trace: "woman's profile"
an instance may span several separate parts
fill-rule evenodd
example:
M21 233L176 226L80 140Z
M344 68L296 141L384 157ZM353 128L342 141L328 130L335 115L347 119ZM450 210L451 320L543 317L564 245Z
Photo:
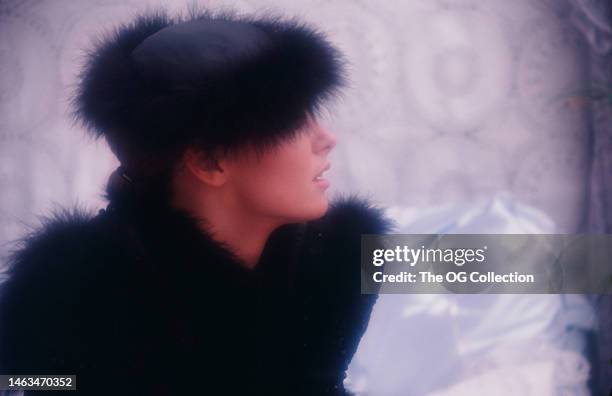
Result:
M26 237L10 259L8 280L0 286L0 373L24 375L76 374L77 395L349 395L343 384L345 372L366 327L376 296L360 294L360 235L386 233L394 226L381 209L356 194L329 200L324 172L332 165L327 157L336 144L336 137L318 122L321 107L342 90L347 77L342 54L316 29L293 18L247 16L198 10L177 17L161 9L143 12L98 39L88 54L72 101L73 115L94 137L104 137L122 165L110 176L106 192L108 206L96 213L70 208L55 213L38 229Z

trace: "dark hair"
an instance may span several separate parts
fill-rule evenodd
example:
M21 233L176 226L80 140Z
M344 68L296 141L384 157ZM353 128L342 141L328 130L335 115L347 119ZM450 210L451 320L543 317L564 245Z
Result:
M173 180L175 173L184 163L180 160L187 149L193 149L203 155L203 160L208 161L211 167L220 159L235 159L243 155L244 151L251 149L250 153L255 155L256 160L260 160L265 153L292 139L297 137L300 131L298 127L294 133L276 141L274 145L261 146L247 143L233 147L213 147L196 141L183 147L179 147L153 152L145 152L137 149L131 152L121 152L119 148L109 141L109 145L117 157L121 159L122 164L110 174L106 188L106 198L122 206L139 205L146 201L165 204L173 199ZM120 148L125 149L125 145Z

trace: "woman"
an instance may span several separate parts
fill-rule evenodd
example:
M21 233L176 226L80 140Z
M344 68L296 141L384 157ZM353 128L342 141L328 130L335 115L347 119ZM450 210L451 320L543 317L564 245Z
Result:
M0 361L2 373L23 375L76 374L77 394L201 395L347 395L343 385L346 369L364 331L376 296L360 294L360 236L365 233L385 233L393 226L381 209L354 195L329 202L325 194L329 182L320 176L331 166L327 157L336 143L334 136L319 124L316 117L323 102L339 91L344 82L342 57L320 32L298 21L198 12L171 18L165 11L145 12L99 40L90 53L73 100L75 117L96 136L104 136L122 164L110 178L107 190L108 207L95 216L79 210L66 210L51 217L12 257L8 281L0 289Z

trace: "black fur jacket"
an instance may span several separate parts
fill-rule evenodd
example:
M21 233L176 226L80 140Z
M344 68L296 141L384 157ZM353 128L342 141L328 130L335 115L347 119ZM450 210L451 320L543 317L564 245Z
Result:
M334 199L324 217L310 222L290 224L278 228L268 240L260 262L252 271L241 266L225 246L213 241L188 213L161 204L115 205L112 200L97 216L75 208L55 214L25 240L9 261L8 279L0 288L0 373L26 375L75 374L78 395L350 395L343 387L346 369L365 330L377 295L360 294L360 235L367 233L388 233L395 224L367 200L353 195Z

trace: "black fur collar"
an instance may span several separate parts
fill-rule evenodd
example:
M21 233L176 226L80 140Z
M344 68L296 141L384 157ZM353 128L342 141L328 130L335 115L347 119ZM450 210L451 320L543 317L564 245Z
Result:
M270 236L259 264L252 270L245 268L227 245L218 241L201 226L203 220L196 218L186 211L172 207L164 201L136 201L128 194L121 194L109 190L106 195L109 202L107 209L101 211L121 220L124 225L137 226L142 234L154 239L154 243L173 246L173 250L183 250L187 257L205 256L244 273L259 272L272 262L289 259L307 253L298 249L306 249L309 254L325 250L329 252L351 245L360 244L361 234L367 233L376 234L389 233L396 225L393 220L386 217L383 208L377 206L367 199L358 195L338 195L332 199L328 210L322 218L304 223L288 224L280 227Z
M215 390L230 387L218 394L257 394L236 389L267 389L266 394L343 395L342 380L367 324L376 296L360 294L360 255L361 233L388 233L395 225L381 209L361 197L353 195L333 199L326 215L316 221L286 225L273 232L255 271L243 268L230 251L202 231L195 219L185 212L162 205L149 203L138 206L114 205L97 216L81 210L65 210L54 214L37 230L26 238L11 259L9 277L0 290L0 323L4 323L0 337L0 366L6 374L78 372L81 388L101 386L103 376L113 372L115 383L140 394L179 395L175 387L188 372L199 378L202 359L216 359L214 375L206 377L208 386ZM145 391L149 383L157 393ZM187 393L189 381L180 384Z

